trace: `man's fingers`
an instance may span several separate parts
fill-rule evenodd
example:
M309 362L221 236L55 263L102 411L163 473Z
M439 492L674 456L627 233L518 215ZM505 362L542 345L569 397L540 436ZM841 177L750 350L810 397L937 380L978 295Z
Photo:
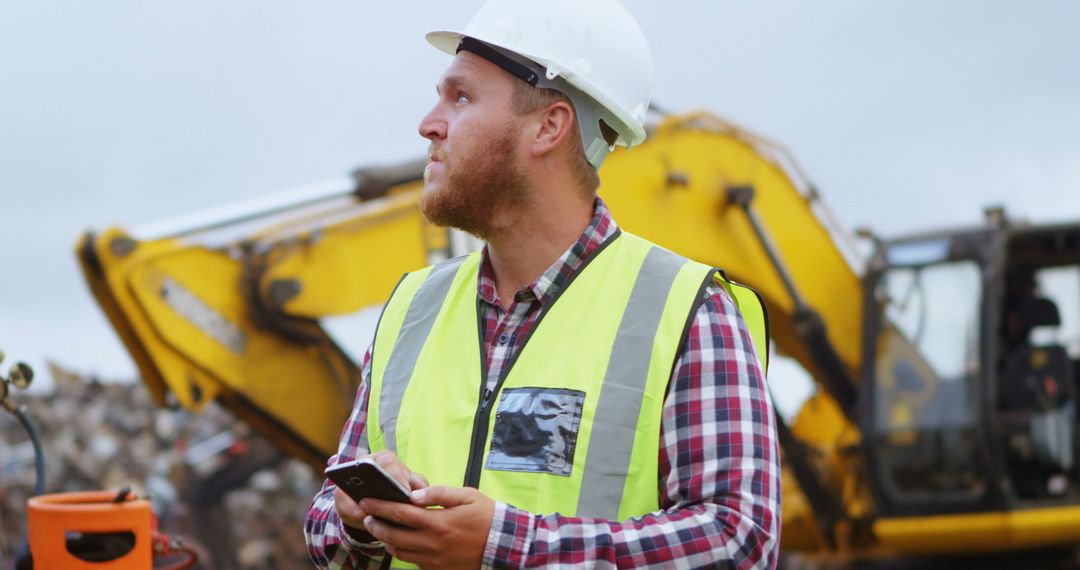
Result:
M390 553L396 556L403 551L416 551L430 546L430 538L424 532L391 523L370 515L364 520L365 527L372 536L386 544Z
M416 472L412 472L409 479L410 485L411 490L423 489L429 486L428 482L424 476Z
M479 566L490 530L495 502L476 489L435 486L413 492L415 504L366 499L360 502L360 508L371 514L364 520L365 526L374 537L388 545L388 551L396 557L423 567L455 567L470 568ZM427 505L446 507L439 509L426 507Z
M432 506L452 507L472 502L474 489L468 488L464 488L441 486L433 486L411 492L412 501L416 505L425 507Z
M392 548L396 548L397 542L400 538L399 534L403 527L399 527L377 519L370 515L365 518L364 522L365 530L378 540L383 542Z
M408 504L369 498L361 501L360 508L370 515L403 526L418 529L428 528L428 522L426 510L421 507Z
M413 483L413 472L391 451L385 449L372 454L365 456L370 458L401 484L409 490L416 488Z
M354 528L363 528L362 522L367 513L360 508L359 504L340 488L335 488L334 495L334 505L337 512L343 523Z
M396 463L401 463L393 452L384 449L368 456L378 464L384 468L388 468L392 466Z

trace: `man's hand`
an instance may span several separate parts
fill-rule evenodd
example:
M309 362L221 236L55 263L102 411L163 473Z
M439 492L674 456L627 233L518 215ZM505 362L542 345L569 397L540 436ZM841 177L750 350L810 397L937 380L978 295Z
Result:
M475 489L436 486L412 492L413 505L365 498L360 504L360 509L370 514L363 523L370 533L385 544L388 552L399 559L427 568L449 569L460 568L474 569L480 567L495 508L495 502ZM440 509L424 508L433 506L444 507Z
M361 542L371 542L375 540L369 537L363 522L368 514L346 493L337 487L334 492L334 503L335 509L345 526L360 531L359 533L350 533L355 539ZM428 482L423 475L413 472L399 460L395 454L388 450L382 450L376 453L363 456L373 460L409 490L416 490L428 487Z
M362 458L371 458L381 467L401 483L406 489L413 490L423 489L429 486L428 482L424 476L418 473L413 472L396 456L394 452L385 449L372 454L367 455Z

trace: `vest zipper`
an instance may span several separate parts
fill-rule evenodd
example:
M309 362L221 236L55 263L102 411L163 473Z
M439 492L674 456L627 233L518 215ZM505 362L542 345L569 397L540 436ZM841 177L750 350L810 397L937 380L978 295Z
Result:
M479 404L473 422L473 431L465 477L464 486L478 488L483 458L483 452L486 445L487 428L490 418L490 406L492 397L502 384L501 378L494 391L483 387Z
M488 373L486 353L483 336L478 334L479 346L479 355L482 373L479 403L474 417L473 430L465 475L464 486L478 488L481 475L484 451L486 446L487 427L490 420L492 398L499 392L520 354L524 349L532 335L538 328L551 307L585 269L609 246L621 236L622 230L617 228L614 233L610 236L586 258L582 262L577 271L563 286L550 301L547 306L542 308L531 328L509 362L505 365L493 390L486 389ZM476 302L477 331L483 331L482 302L478 294Z

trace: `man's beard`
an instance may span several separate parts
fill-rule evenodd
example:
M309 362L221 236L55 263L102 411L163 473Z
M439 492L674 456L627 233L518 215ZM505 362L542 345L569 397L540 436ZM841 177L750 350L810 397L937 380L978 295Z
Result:
M422 193L419 204L421 212L433 224L457 228L487 241L495 234L512 226L526 205L528 198L523 175L514 155L514 148L518 135L518 130L502 131L501 136L489 141L469 141L468 146L457 148L454 156L443 162L446 174L443 186L433 191L426 190Z

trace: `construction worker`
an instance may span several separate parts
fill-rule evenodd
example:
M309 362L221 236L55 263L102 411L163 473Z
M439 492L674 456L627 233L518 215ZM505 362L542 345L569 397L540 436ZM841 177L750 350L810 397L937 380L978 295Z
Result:
M620 230L597 193L599 167L613 147L641 144L651 88L651 52L637 23L617 0L489 0L462 32L434 32L427 41L455 57L437 84L437 104L420 122L420 134L431 142L420 207L430 222L462 229L487 241L482 252L452 259L404 276L386 305L362 367L364 378L332 465L370 455L412 492L412 504L365 499L358 503L328 481L314 499L304 529L311 557L318 566L458 568L495 567L775 567L779 541L779 450L763 370L767 353L763 309L753 294L726 281L722 274Z

